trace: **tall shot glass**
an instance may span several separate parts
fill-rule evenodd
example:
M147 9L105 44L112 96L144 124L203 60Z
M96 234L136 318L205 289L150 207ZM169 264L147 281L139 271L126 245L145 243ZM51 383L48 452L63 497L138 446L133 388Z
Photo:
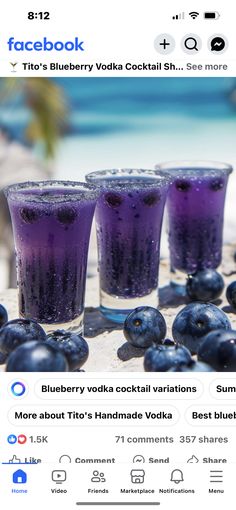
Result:
M170 178L164 173L151 170L133 169L115 169L93 172L86 176L87 182L99 185L103 190L98 200L95 215L96 221L98 248L98 266L100 281L100 304L102 313L109 319L119 323L123 322L130 310L138 306L147 305L155 307L158 305L158 281L160 240L164 206L170 182Z
M173 283L184 283L184 273L192 274L198 270L208 268L216 268L221 264L225 197L229 175L232 171L232 167L227 164L215 162L192 161L164 163L155 167L161 171L165 171L172 176L173 181L168 194L167 204L169 227L169 242L171 269L173 276Z
M21 317L34 319L40 323L49 331L61 328L82 332L83 326L84 300L88 249L91 226L95 207L98 194L95 187L89 184L66 181L45 181L43 182L27 182L9 186L5 191L9 206L12 221L17 263L17 274L19 293L19 311Z

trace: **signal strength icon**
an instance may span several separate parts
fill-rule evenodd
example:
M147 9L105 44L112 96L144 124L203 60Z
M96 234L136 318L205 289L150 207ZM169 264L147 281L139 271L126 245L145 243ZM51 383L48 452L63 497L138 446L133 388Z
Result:
M174 20L184 19L185 17L185 13L183 12L178 14L177 14L171 18Z
M192 19L196 19L199 15L199 13L195 11L193 11L189 13L189 15Z

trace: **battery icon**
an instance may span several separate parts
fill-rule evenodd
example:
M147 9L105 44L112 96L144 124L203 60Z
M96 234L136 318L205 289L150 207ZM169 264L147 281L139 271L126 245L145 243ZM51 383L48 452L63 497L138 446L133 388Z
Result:
M207 19L217 19L221 16L220 15L217 11L213 12L205 12L204 14L204 18Z

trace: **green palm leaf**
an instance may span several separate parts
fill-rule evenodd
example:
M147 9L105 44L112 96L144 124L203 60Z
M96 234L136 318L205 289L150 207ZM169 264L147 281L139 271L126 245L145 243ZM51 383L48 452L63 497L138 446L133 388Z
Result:
M26 105L30 110L32 114L25 133L27 139L31 142L42 141L44 148L45 157L54 157L56 145L60 135L65 129L67 123L68 113L68 109L62 88L50 79L38 77L36 78L14 78L1 78L2 84L0 98L1 102L16 94L20 93L23 97Z

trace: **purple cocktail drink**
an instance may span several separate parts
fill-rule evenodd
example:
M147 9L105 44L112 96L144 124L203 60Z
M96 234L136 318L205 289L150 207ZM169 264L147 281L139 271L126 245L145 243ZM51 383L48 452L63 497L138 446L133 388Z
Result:
M158 300L157 290L158 286L158 279L160 240L163 212L167 193L170 181L167 176L159 172L152 171L123 169L95 172L86 176L87 182L99 184L103 189L96 206L96 216L99 262L101 312L109 318L117 322L122 322L132 308L143 305L157 306Z
M179 271L190 274L200 269L209 268L216 268L221 264L224 209L225 199L228 177L232 170L231 166L218 163L188 162L178 163L169 163L155 167L167 171L174 179L169 192L167 204L169 219L169 243L171 262L171 268L172 272Z
M77 183L61 181L46 181L33 183L22 183L8 187L5 191L8 201L12 220L17 260L17 273L19 292L19 307L20 315L25 318L32 318L45 325L51 330L60 327L82 330L88 247L92 220L96 203L97 193L94 187L84 183Z

